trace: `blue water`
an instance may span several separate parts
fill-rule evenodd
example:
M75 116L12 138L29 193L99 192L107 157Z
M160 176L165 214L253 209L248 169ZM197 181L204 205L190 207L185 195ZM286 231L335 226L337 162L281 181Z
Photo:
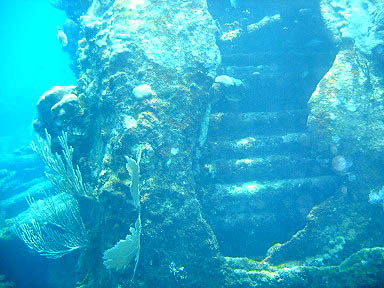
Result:
M32 124L36 116L36 103L41 95L46 91L56 85L76 85L76 79L69 66L69 56L63 52L57 38L57 25L62 25L66 17L64 12L56 9L50 5L48 0L2 0L0 4L0 96L0 155L1 161L0 170L8 167L4 164L9 157L8 154L29 145L34 135ZM1 251L0 264L3 275L5 268L11 277L19 279L15 287L26 285L30 287L41 287L42 268L49 264L45 260L34 257L28 257L28 251L3 243ZM38 171L33 172L31 177L26 176L32 171L23 171L24 167L13 167L21 173L17 174L20 182L29 181L38 174ZM21 260L30 269L20 270L20 264ZM4 255L6 250L12 250L12 254ZM28 279L26 284L20 279ZM2 192L7 191L3 184Z
M0 84L0 154L10 152L16 147L28 144L32 138L33 133L32 124L36 111L35 104L44 92L56 85L76 85L76 79L69 66L69 56L63 51L57 38L57 26L62 25L65 20L65 13L51 6L48 0L1 0L0 5Z

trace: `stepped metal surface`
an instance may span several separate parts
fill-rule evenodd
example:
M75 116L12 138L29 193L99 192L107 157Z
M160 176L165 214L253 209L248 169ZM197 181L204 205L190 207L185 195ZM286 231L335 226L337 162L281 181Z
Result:
M266 210L275 211L283 211L278 207L283 205L281 200L288 198L292 199L300 198L304 195L308 198L312 199L311 203L300 203L303 205L307 204L311 205L329 196L338 184L337 178L333 176L318 176L305 178L289 179L269 181L260 181L242 182L231 184L215 184L216 194L208 196L213 204L212 207L218 207L211 209L207 212L210 218L215 217L220 218L221 215L226 214L234 215L235 214L247 213L256 214Z
M204 157L205 161L222 158L230 157L235 158L242 158L259 155L263 155L267 153L294 153L304 155L308 154L310 142L310 138L305 132L299 132L297 133L291 133L279 135L257 135L227 140L212 140L207 143L204 153Z
M245 256L257 259L262 259L269 248L276 243L283 243L298 231L304 228L306 221L306 217L312 208L320 203L333 194L340 184L337 178L333 176L319 176L317 177L264 181L241 182L232 184L215 184L212 190L207 193L202 204L206 207L204 216L215 232L222 254L228 256Z
M257 157L238 159L219 159L209 163L204 164L202 171L204 176L221 183L231 183L243 181L278 179L312 177L314 176L327 175L333 172L327 167L323 167L314 159L310 157L304 157L300 155L280 155L272 154L262 157Z
M215 113L210 116L209 136L210 138L219 137L239 137L253 135L265 135L300 132L306 129L307 114L307 110L294 110L290 111L264 112L234 113Z
M240 102L232 107L226 107L224 112L211 113L207 141L201 155L201 180L205 186L201 201L205 218L215 232L222 255L229 256L246 256L261 260L267 251L273 244L288 241L296 232L304 227L307 215L313 207L332 195L340 185L339 180L326 162L317 160L311 153L311 140L306 130L307 109L257 112L245 112ZM242 103L247 107L247 101Z

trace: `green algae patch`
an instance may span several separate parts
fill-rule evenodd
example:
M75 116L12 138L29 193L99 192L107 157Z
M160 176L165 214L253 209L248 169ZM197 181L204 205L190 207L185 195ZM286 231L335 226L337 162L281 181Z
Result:
M225 287L324 287L379 287L384 281L384 276L382 272L384 269L384 247L376 247L374 248L365 248L353 254L342 262L340 265L330 266L321 266L321 267L298 265L294 262L274 266L263 261L259 262L245 258L241 258L223 257L224 267L223 272L225 279Z
M384 283L384 247L376 247L374 248L365 248L354 254L349 257L339 265L339 272L341 275L342 281L339 282L344 283L345 287L361 287L359 283L364 283L364 287L378 287L377 285L380 283Z

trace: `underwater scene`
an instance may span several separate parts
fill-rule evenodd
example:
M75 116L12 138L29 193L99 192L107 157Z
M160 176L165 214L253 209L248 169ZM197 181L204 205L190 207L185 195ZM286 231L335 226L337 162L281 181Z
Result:
M92 288L157 287L161 288L330 287L384 287L384 0L2 0L0 4L1 77L0 98L0 287L33 288Z

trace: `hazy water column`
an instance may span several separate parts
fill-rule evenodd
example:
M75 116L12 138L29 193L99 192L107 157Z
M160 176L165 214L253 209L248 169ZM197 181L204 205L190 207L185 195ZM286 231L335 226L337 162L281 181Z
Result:
M10 152L16 147L23 144L29 143L32 133L32 123L34 114L36 110L35 105L40 95L55 85L76 85L76 80L69 66L69 56L63 52L57 39L57 25L61 25L65 20L65 14L49 4L49 0L1 0L0 5L0 107L0 153Z

